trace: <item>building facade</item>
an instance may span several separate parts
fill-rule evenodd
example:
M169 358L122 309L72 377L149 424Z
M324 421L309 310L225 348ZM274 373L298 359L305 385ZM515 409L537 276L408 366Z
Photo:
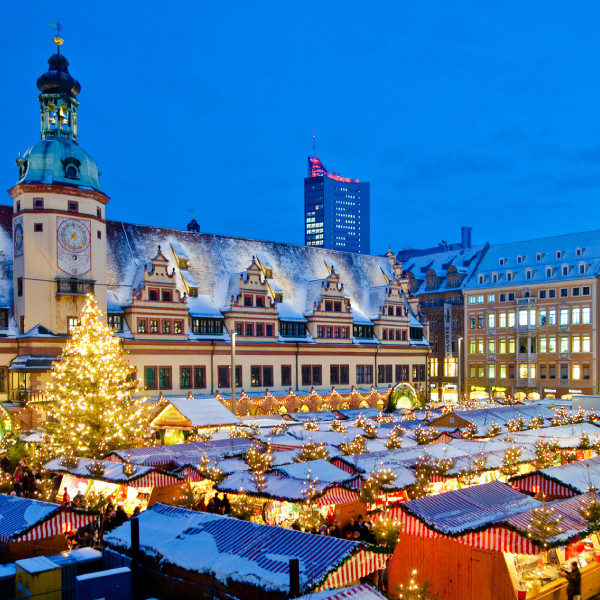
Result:
M487 245L470 248L470 239L463 237L463 242L454 249L449 251L445 246L430 250L425 254L418 252L404 252L398 255L404 259L404 267L410 282L410 288L419 299L421 312L429 323L429 339L430 343L428 391L430 401L457 401L460 393L459 368L459 347L464 333L464 291L470 277L477 268L487 249Z
M518 399L568 398L575 394L598 394L598 276L600 272L600 230L513 243L490 246L477 269L472 274L465 290L464 320L465 355L464 366L465 390L471 398L486 398L510 395Z
M397 267L395 254L379 257L312 247L265 242L199 233L194 226L187 231L133 225L107 219L108 197L101 187L95 162L77 143L78 84L69 73L67 59L58 53L49 59L49 69L38 81L42 112L41 139L18 159L19 177L10 191L12 206L0 206L0 242L6 250L0 263L0 398L20 404L41 398L53 359L60 354L88 293L93 291L137 370L141 394L157 397L175 395L216 396L230 406L234 387L241 414L384 405L389 387L401 379L420 388L425 386L428 329L402 270ZM231 371L232 354L236 362L235 378Z
M345 178L327 171L317 157L308 157L308 176L304 181L305 227L305 245L357 253L370 254L370 184L355 179Z

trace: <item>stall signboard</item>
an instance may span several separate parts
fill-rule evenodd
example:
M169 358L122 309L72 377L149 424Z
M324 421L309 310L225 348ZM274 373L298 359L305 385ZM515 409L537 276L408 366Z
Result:
M583 393L582 390L576 389L569 389L568 392L570 394L581 394Z
M477 386L471 385L471 391L487 392L487 388L482 386Z
M452 355L452 340L451 336L452 322L452 305L448 303L444 303L444 308L443 306L444 314L444 357L449 359Z
M548 388L544 388L543 392L546 393L556 393L557 390L555 389Z

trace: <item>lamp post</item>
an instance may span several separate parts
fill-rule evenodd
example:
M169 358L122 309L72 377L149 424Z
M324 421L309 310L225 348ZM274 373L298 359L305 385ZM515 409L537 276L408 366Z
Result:
M232 411L235 416L236 414L236 394L235 390L236 386L236 375L235 352L235 342L237 333L233 329L230 334L231 336L231 382L232 404Z
M457 392L458 392L457 396L459 403L461 399L462 389L462 370L463 372L462 363L462 353L463 337L459 335L458 340L458 366L457 364L458 370L458 386Z

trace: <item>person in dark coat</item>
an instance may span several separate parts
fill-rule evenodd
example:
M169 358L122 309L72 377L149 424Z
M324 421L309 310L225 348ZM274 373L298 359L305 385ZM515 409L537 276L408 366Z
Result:
M580 598L581 592L581 574L579 570L577 561L573 561L571 564L571 570L567 571L562 568L561 573L567 580L567 594L568 600L575 600Z

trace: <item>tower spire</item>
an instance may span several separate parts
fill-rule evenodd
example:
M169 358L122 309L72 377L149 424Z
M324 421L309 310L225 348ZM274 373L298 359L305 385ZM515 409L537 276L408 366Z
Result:
M69 63L65 56L60 54L60 47L64 41L59 34L62 30L60 23L50 23L50 27L56 30L57 34L53 39L57 47L57 53L51 56L48 61L49 66L48 71L38 78L37 86L41 93L39 97L41 108L41 136L43 140L55 138L77 142L77 109L79 102L75 99L81 88L79 82L72 77L68 70Z

